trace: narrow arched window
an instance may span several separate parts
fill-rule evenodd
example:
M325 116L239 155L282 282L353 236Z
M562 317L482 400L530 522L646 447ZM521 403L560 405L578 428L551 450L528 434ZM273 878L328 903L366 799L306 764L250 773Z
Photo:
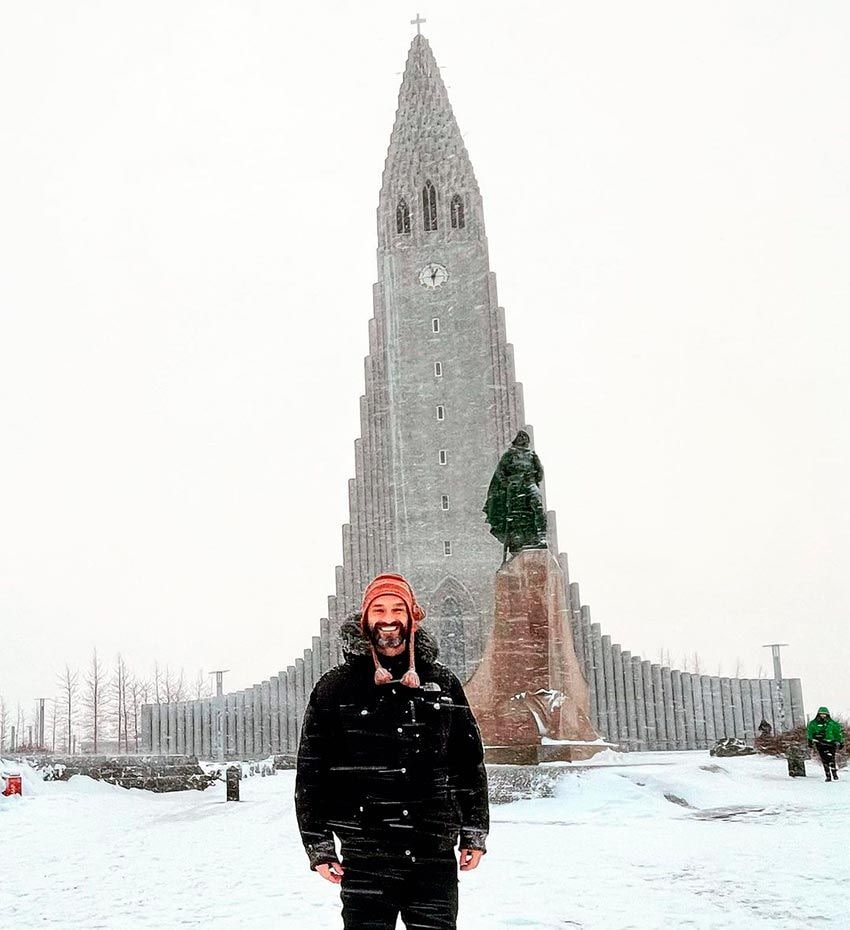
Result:
M423 205L424 227L425 231L432 231L437 230L438 226L437 221L437 202L436 191L429 179L424 186L422 195L423 201Z
M401 198L398 203L396 213L397 234L408 234L411 232L410 221L410 211L405 199Z
M454 194L452 198L450 207L451 221L452 228L465 228L465 217L463 200L460 195Z

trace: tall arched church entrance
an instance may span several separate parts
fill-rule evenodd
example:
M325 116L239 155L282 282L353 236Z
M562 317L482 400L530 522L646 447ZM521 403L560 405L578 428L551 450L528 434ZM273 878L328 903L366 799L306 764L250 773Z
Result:
M448 576L440 584L431 599L428 611L428 627L437 638L440 649L439 661L452 669L462 681L466 680L472 671L480 649L478 643L473 641L477 634L479 619L477 608L469 591L454 577Z

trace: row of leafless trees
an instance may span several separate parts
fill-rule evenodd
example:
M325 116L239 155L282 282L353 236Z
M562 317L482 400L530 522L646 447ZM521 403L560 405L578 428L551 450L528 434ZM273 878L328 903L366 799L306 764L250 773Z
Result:
M212 695L212 680L200 669L192 682L188 680L182 668L177 672L156 662L151 674L138 674L119 653L111 664L105 663L94 649L87 665L81 670L67 664L57 677L57 692L45 707L45 731L43 741L39 740L38 708L34 708L29 716L19 704L13 718L0 694L0 751L38 749L67 753L81 751L93 753L111 751L130 753L138 752L140 744L140 709L143 704L206 698ZM12 726L15 730L15 745L11 746Z
M698 652L686 653L679 664L675 663L671 652L667 649L660 649L658 656L658 661L660 665L679 669L684 672L689 672L697 674L713 674L708 671L704 662ZM729 675L730 677L741 678L747 677L745 665L741 659L737 658ZM755 678L766 678L767 674L764 666L760 664ZM722 663L717 666L716 675L721 677L724 673Z

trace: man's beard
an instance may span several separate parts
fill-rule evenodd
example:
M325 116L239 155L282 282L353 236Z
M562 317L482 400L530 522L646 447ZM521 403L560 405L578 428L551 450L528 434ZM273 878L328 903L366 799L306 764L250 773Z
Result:
M391 632L383 632L379 630L378 625L369 627L369 636L373 644L378 651L386 649L394 649L403 644L406 644L409 638L409 623L401 623L396 625L396 629Z

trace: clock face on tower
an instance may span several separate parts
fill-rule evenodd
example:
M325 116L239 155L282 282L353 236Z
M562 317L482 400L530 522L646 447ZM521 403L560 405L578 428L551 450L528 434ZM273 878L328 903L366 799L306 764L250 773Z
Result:
M448 280L449 274L445 266L435 262L431 262L423 267L419 274L419 282L424 286L428 288L437 288L443 285Z

